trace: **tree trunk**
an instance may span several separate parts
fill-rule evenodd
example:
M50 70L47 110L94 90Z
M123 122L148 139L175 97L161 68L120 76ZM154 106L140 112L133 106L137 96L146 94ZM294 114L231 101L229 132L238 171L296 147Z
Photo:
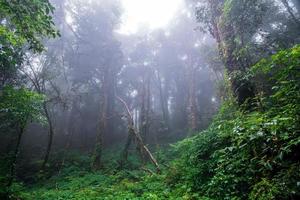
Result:
M146 117L145 121L146 125L145 123L145 128L144 132L145 142L147 141L148 133L149 135L150 121L150 113L151 105L150 100L151 96L150 85L150 78L149 74L147 78L146 95L146 110L145 117Z
M157 74L158 84L159 90L160 100L162 111L163 117L167 130L170 131L169 115L168 108L168 103L164 95L160 73L158 70L156 70Z
M148 157L153 164L155 166L158 173L161 171L158 163L152 154L149 150L144 144L143 140L140 134L135 130L132 116L128 107L125 101L119 97L117 97L124 106L127 113L128 125L128 134L133 136L134 139L135 137L138 147L138 148L141 152L141 154L148 156ZM127 141L126 145L130 144L131 143ZM123 153L123 155L127 155L127 152ZM128 151L128 148L126 148L124 149ZM129 139L130 141L130 138Z
M149 119L150 101L150 79L149 75L146 75L146 72L144 75L142 88L141 97L141 114L140 112L141 135L144 141L147 141L147 139L149 128Z
M235 52L240 46L236 43L235 38L235 33L234 28L232 24L224 23L226 24L227 25L219 29L220 36L222 44L222 52L223 56L224 64L227 70L231 85L231 89L233 93L236 98L239 105L243 104L248 100L246 99L250 99L254 97L254 93L253 88L251 85L250 81L245 80L241 80L241 76L243 76L248 66L243 66L241 62L239 62L238 58L235 54ZM220 18L220 22L218 23L223 23L225 22L222 22L223 18Z
M101 162L103 147L103 138L105 134L105 132L107 128L107 117L106 113L107 107L107 96L105 93L103 99L101 115L99 123L97 132L98 132L96 140L96 143L94 153L94 158L92 166L94 169L98 169L100 168L102 164Z
M129 133L127 138L125 146L123 151L121 157L119 164L119 168L122 169L123 169L125 162L129 161L128 160L128 154L129 148L131 144L133 137L133 135Z
M188 93L188 123L191 133L194 133L198 128L198 114L196 94L196 85L195 80L196 82L195 72L196 74L195 64L192 60L192 58L190 58L190 62L188 67L187 65L188 76L187 74L188 82L188 88L189 86Z
M8 181L7 187L10 187L12 184L15 174L16 164L20 146L22 137L24 132L25 126L23 125L21 125L18 136L17 141L16 147L14 153L12 160L12 162L10 170L10 175Z
M54 133L53 126L52 122L46 102L44 102L43 105L43 107L48 124L49 128L49 136L46 152L43 163L41 169L44 170L47 163L49 159L49 156L51 151L53 140Z
M141 102L140 106L141 104L140 113L140 125L141 129L140 130L142 138L145 140L146 136L146 130L145 132L146 126L146 104L145 106L146 102L146 91L145 78L145 74L144 74L142 82L142 86L140 100Z
M62 173L61 172L61 170L65 163L66 157L67 156L66 154L70 148L72 144L72 142L74 131L74 125L73 127L74 120L73 116L75 115L75 109L76 103L74 99L71 106L71 109L69 113L68 114L68 118L65 133L67 136L65 145L62 158L62 162L60 167L58 171L58 174Z
M92 166L93 169L97 169L101 168L102 163L101 160L103 150L104 140L103 142L104 137L107 133L108 124L107 119L108 121L109 101L109 83L110 81L109 70L110 69L106 68L103 76L102 87L102 91L103 95L101 109L100 113L100 118L98 126L97 134L96 143L94 151L94 157L93 161Z

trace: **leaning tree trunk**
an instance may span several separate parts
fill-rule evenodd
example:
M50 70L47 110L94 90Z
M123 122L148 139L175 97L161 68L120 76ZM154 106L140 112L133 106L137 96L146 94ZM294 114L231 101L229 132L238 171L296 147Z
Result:
M137 130L134 127L133 119L131 114L129 108L124 100L119 97L117 97L119 100L124 106L127 114L128 124L128 137L126 145L124 150L127 151L129 147L131 138L136 140L138 147L141 152L141 154L148 156L148 157L152 163L155 167L158 173L161 171L158 163L155 158L149 150L145 145L141 136ZM121 163L124 164L124 160L126 159L124 156L128 155L128 152L123 152L121 160Z

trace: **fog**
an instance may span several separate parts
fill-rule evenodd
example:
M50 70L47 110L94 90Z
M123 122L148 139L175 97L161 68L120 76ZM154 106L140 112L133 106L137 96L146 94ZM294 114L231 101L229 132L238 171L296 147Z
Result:
M38 86L47 99L47 108L53 136L53 152L67 149L79 150L93 153L98 142L105 150L117 145L122 146L128 137L126 113L122 104L116 97L122 98L127 104L134 119L134 125L146 144L167 144L194 134L208 126L220 103L220 95L215 92L218 82L222 80L223 67L221 63L212 67L212 63L218 63L218 58L215 41L207 34L203 34L196 30L196 19L192 15L194 7L190 6L179 1L175 11L171 9L169 14L155 9L159 2L154 1L151 8L141 3L125 6L121 2L103 1L51 1L56 8L54 17L56 24L60 31L61 37L54 40L45 41L47 51L39 56L28 54L28 65L24 63L24 74L28 75L29 80L28 85L33 88ZM28 161L43 156L48 139L49 127L31 124L25 134L22 144L24 160ZM134 12L132 21L129 12ZM26 152L37 152L30 155ZM141 20L135 20L139 16Z
M60 172L67 160L72 161L72 154L86 156L91 169L105 169L114 164L121 168L127 163L130 156L138 157L141 163L149 162L160 172L158 157L161 150L167 149L174 143L194 136L209 128L223 103L234 98L237 106L252 107L256 102L247 101L257 96L259 90L269 85L253 85L248 76L244 76L249 68L261 59L299 43L299 5L297 1L265 0L249 2L180 0L51 0L54 9L52 14L51 6L42 12L45 16L44 26L54 26L58 33L35 30L39 35L35 37L29 29L35 26L16 25L4 38L18 33L18 27L24 28L24 38L12 40L12 44L25 40L21 47L13 47L6 51L13 52L19 49L22 53L4 57L3 66L12 63L11 70L1 69L0 93L8 85L18 89L24 88L39 95L42 100L38 117L28 117L22 127L16 123L6 122L9 118L5 117L0 127L1 134L0 149L1 155L8 156L10 151L15 153L11 175L16 171L16 177L27 183L35 183L35 173L51 168L49 176ZM18 14L13 14L11 18L0 15L1 27L9 29ZM1 112L9 112L9 108L0 108ZM21 130L22 134L15 132L15 126ZM0 45L0 55L5 46ZM15 141L18 149L14 151ZM53 24L45 19L53 20ZM45 37L53 34L53 38ZM258 78L257 83L262 80Z

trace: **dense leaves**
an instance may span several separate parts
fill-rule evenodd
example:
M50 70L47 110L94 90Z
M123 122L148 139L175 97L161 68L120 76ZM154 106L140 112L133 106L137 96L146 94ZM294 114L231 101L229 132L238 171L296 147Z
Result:
M1 101L0 102L0 111L1 115L0 116L3 121L8 121L12 123L15 123L21 126L25 126L29 120L33 120L35 119L42 120L41 115L41 108L43 100L43 96L40 95L34 92L29 91L23 88L19 89L15 89L11 87L7 87L1 92L0 97Z
M51 15L55 8L50 4L48 0L41 0L37 1L27 0L1 0L0 3L0 89L6 84L16 84L17 71L22 63L24 54L26 50L31 50L34 52L40 52L44 49L43 40L48 37L55 37L59 35L57 30L55 28Z
M58 33L57 32L54 27L54 23L50 14L53 14L54 8L48 0L41 0L37 1L27 0L13 0L15 1L7 0L0 0L1 25L1 29L5 31L6 35L10 34L9 40L13 45L17 42L29 42L29 48L34 50L39 51L43 50L43 46L41 42L44 36L51 36L56 37Z
M300 122L299 115L300 111L299 76L300 48L297 46L290 50L279 52L270 59L261 61L248 72L254 81L263 76L268 79L269 85L272 85L271 92L267 94L260 91L252 111L243 111L237 108L231 103L224 104L220 114L208 130L201 133L193 138L182 141L175 146L177 150L183 156L174 161L175 171L170 171L171 182L184 182L194 191L213 199L295 199L300 196L299 180L300 176L299 151L300 144L299 127Z
M299 76L300 48L297 46L289 50L281 51L273 56L258 63L247 72L246 78L256 83L256 97L252 101L252 110L246 110L236 104L231 94L227 98L211 126L206 130L193 137L184 140L173 145L170 151L164 151L160 157L160 162L169 161L161 175L147 174L140 171L114 170L114 166L100 173L91 172L80 167L84 165L79 157L73 161L71 165L67 165L58 175L43 183L30 188L17 184L13 185L14 194L25 199L134 199L246 199L252 200L257 199L263 200L270 199L296 199L300 196L299 180L300 176L299 151L300 143L299 128L299 104L300 100L299 89ZM264 87L260 87L259 80L264 80Z

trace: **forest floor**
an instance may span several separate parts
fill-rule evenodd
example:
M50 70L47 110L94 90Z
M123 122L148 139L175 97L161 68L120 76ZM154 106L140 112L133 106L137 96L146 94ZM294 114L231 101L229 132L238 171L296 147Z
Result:
M183 192L186 189L175 187L170 187L165 168L161 174L159 174L152 172L151 166L144 166L149 170L143 170L143 168L132 170L114 170L114 166L109 169L109 166L105 169L93 172L82 167L84 164L80 160L74 161L67 167L63 168L60 173L48 179L40 180L35 184L28 186L23 184L15 183L13 187L13 193L17 199L32 200L32 199L39 200L58 200L62 199L91 200L98 199L119 200L150 199L148 200L169 199L190 199L190 194ZM133 156L132 159L137 162Z

